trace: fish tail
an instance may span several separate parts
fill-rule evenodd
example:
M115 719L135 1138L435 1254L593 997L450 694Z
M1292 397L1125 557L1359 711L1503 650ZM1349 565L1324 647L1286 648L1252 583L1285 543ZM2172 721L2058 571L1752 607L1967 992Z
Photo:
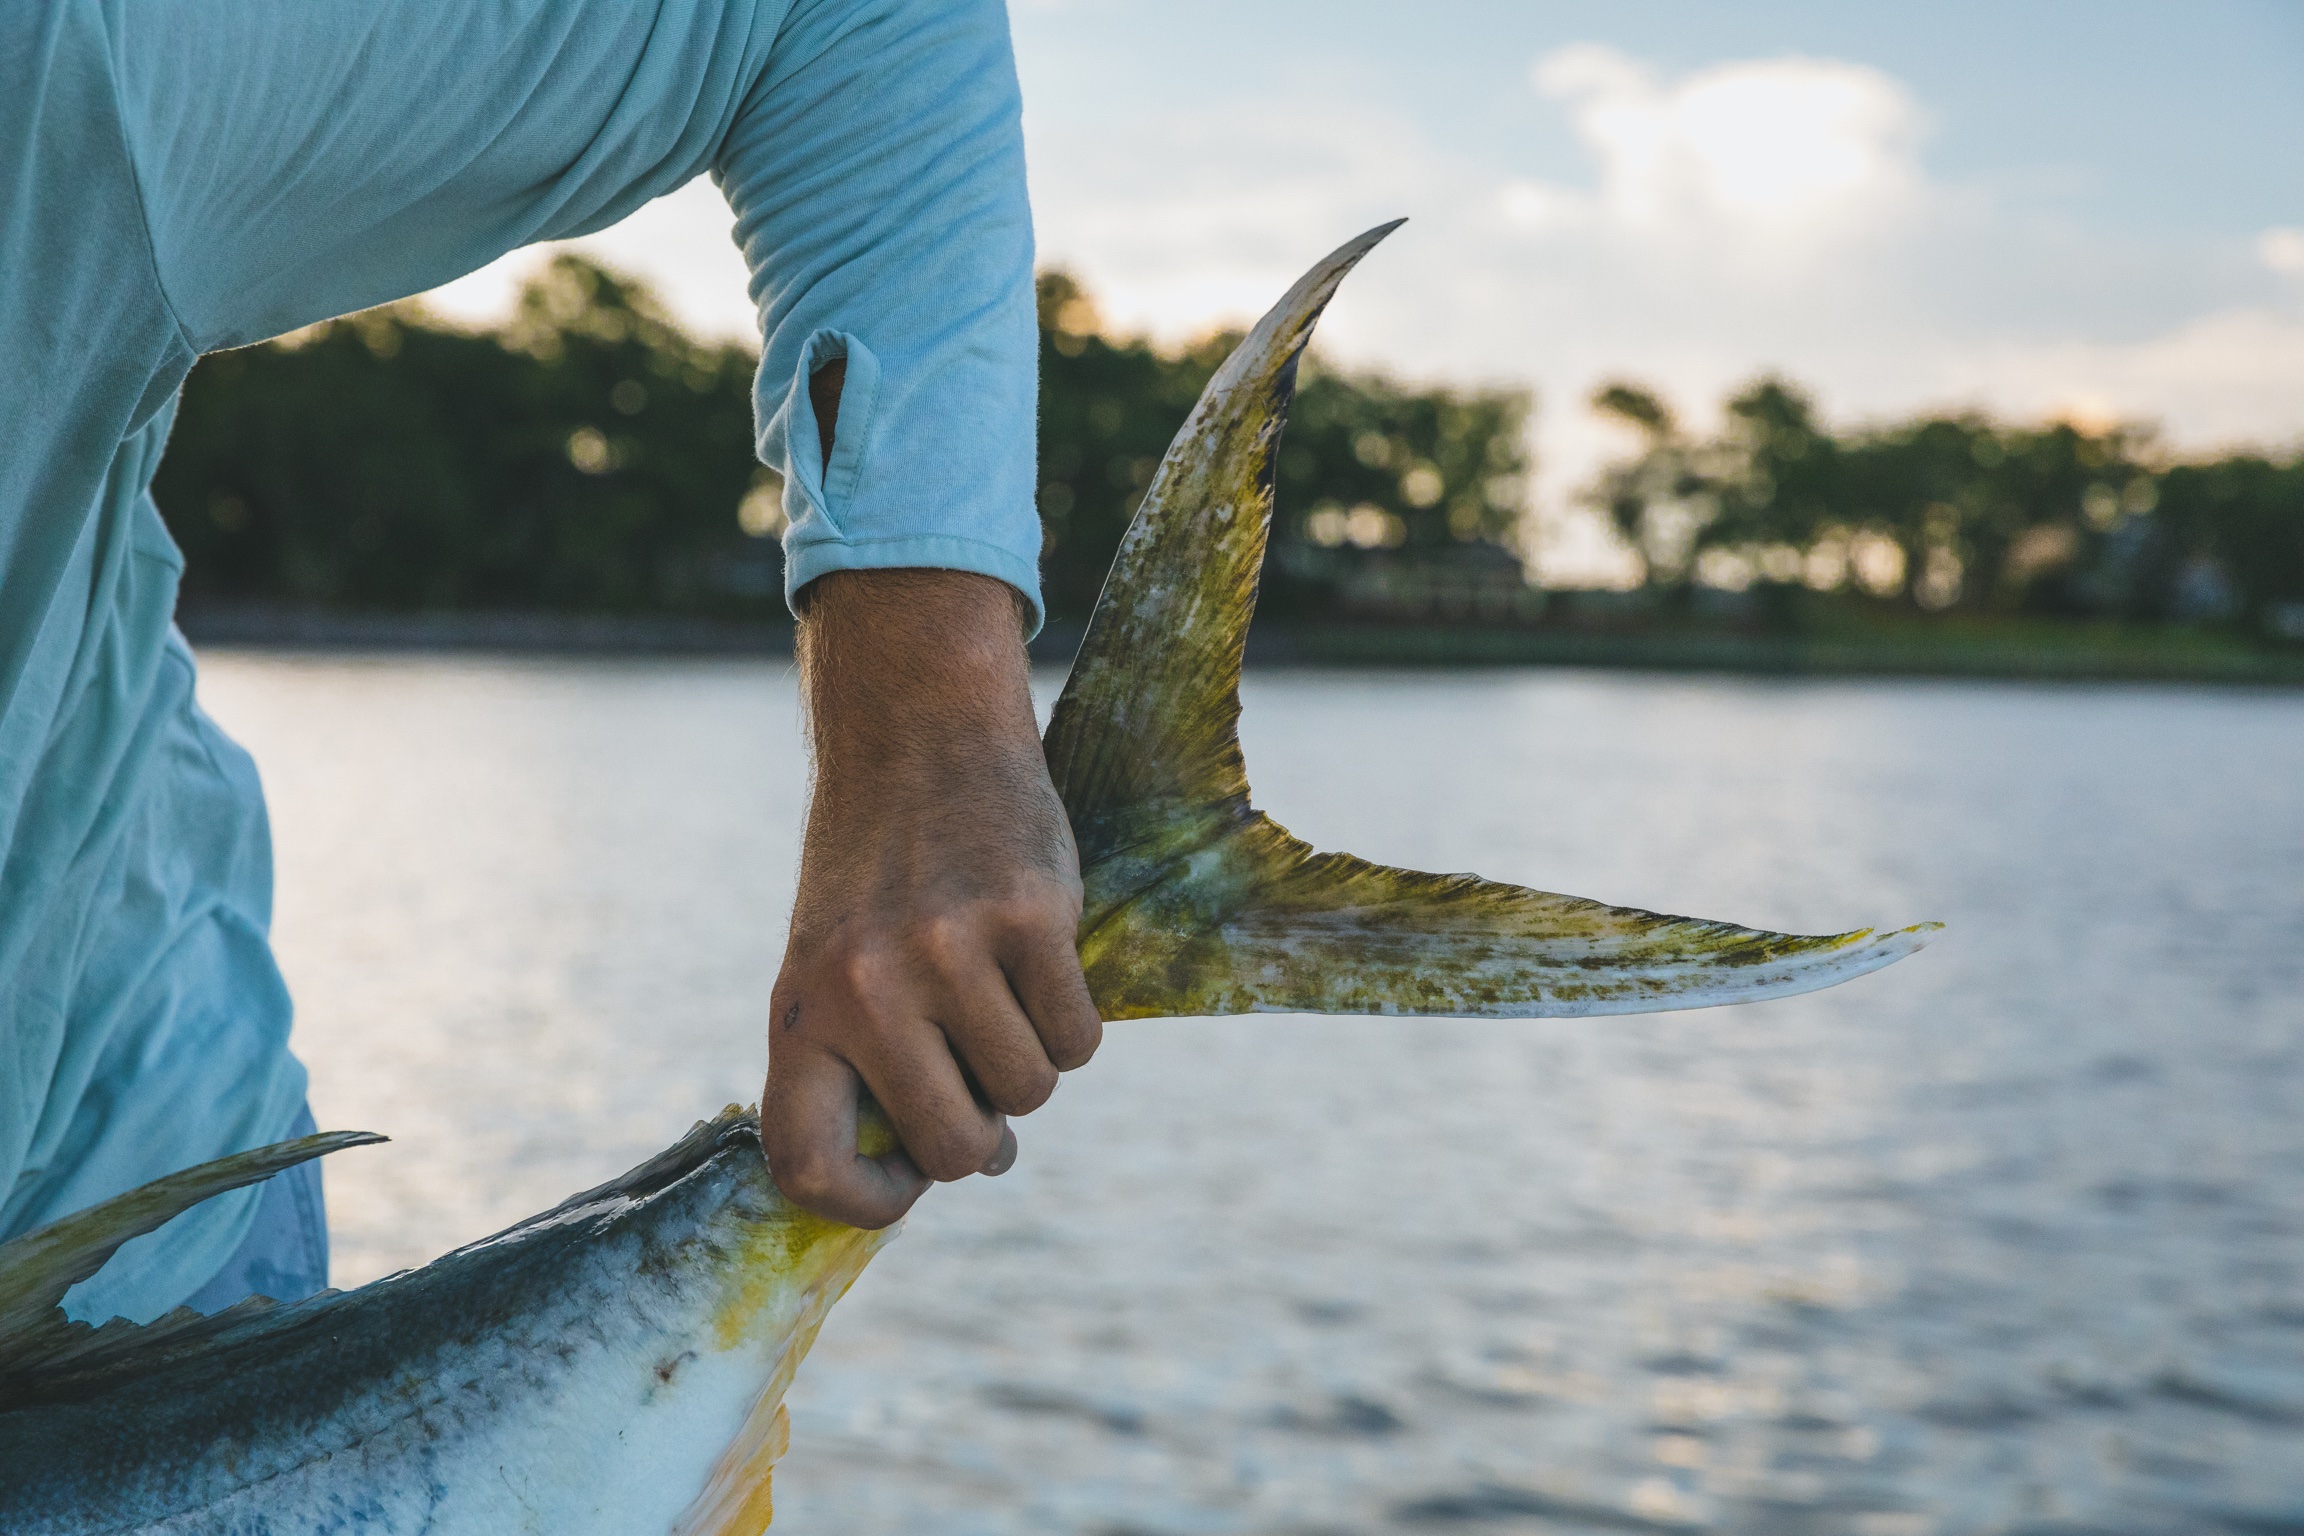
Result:
M1050 772L1071 817L1086 894L1079 946L1092 993L1105 1018L1290 1011L1521 1017L1647 1011L1746 1001L1830 986L1914 952L1940 924L1803 936L1616 907L1463 875L1424 874L1314 850L1253 806L1238 734L1240 672L1274 508L1274 465L1305 345L1337 285L1398 222L1359 235L1314 266L1252 330L1213 377L1162 462L1122 543L1044 740Z

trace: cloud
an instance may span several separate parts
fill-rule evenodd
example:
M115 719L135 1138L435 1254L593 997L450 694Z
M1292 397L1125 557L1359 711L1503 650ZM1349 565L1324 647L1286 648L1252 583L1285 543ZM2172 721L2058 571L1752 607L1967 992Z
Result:
M1482 188L1433 156L1410 121L1371 109L1336 113L1291 102L1169 112L1110 125L1106 132L1041 132L1028 107L1025 122L1042 261L1081 270L1109 327L1178 341L1259 316L1315 257L1354 233L1420 208L1476 200ZM1361 306L1349 287L1323 339L1350 343Z
M2110 231L2034 207L1992 180L1945 181L1928 167L1929 112L1901 80L1858 62L1797 55L1727 60L1673 73L1601 43L1578 43L1531 60L1522 98L1481 117L1478 137L1448 137L1375 67L1312 61L1233 96L1142 90L1093 96L1062 76L1043 94L1026 74L1026 141L1043 259L1078 272L1112 326L1176 340L1255 318L1315 257L1355 232L1404 213L1413 221L1346 285L1320 335L1329 354L1416 378L1533 385L1539 391L1537 496L1557 574L1604 573L1605 542L1571 514L1576 490L1623 444L1582 403L1599 381L1626 375L1658 386L1699 424L1726 392L1765 369L1813 387L1829 416L1842 421L1969 405L2024 416L2106 413L2163 423L2174 446L2294 442L2304 428L2304 227L2267 229L2254 238ZM701 181L579 247L657 282L678 314L716 335L748 335L752 317L718 193ZM507 300L526 253L451 290L474 315ZM1537 147L1514 137L1514 115L1551 118L1575 156L1536 175Z
M1544 55L1531 72L1538 91L1567 107L1577 133L1600 164L1599 212L1619 227L1658 234L1702 228L1764 244L1781 253L1814 249L1893 216L1920 180L1913 159L1921 118L1902 85L1876 70L1835 61L1795 57L1718 65L1667 84L1639 62L1603 44L1578 44Z
M2304 316L2267 307L2216 311L2153 337L2133 342L2070 341L1989 345L1955 360L1948 369L1955 392L2024 414L2149 422L2163 428L2172 444L2190 448L2231 447L2304 448Z
M1912 233L1951 205L1928 184L1917 159L1926 121L1907 90L1877 69L1802 57L1726 62L1671 79L1615 49L1582 43L1538 58L1529 73L1535 95L1564 117L1591 170L1581 183L1511 174L1468 146L1436 143L1412 116L1373 106L1365 92L1307 90L1286 100L1146 115L1037 137L1031 147L1044 253L1080 271L1116 323L1171 339L1256 315L1323 248L1353 231L1405 211L1413 222L1345 288L1321 341L1330 352L1418 376L1533 383L1541 389L1539 498L1560 505L1614 446L1579 403L1600 378L1629 371L1691 400L1711 397L1765 365L1830 375L1857 374L1877 363L1884 332L1913 326L1901 274Z
M2289 227L2277 227L2264 231L2257 243L2257 253L2265 267L2284 276L2304 277L2304 229Z

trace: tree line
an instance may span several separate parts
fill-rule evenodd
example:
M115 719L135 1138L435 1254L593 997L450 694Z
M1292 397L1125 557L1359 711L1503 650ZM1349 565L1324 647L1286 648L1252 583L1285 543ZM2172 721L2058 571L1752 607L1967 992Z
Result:
M770 539L748 537L738 515L766 526L752 446L752 353L687 337L641 288L578 259L559 258L527 285L503 327L475 334L434 322L412 305L370 310L273 343L207 356L188 378L154 493L186 560L184 600L377 611L535 608L616 612L733 612L775 601L780 573Z
M1603 385L1590 404L1636 433L1639 449L1609 467L1589 495L1640 557L1646 585L1666 601L1693 599L1699 591L1821 592L1926 612L2030 615L2227 625L2263 639L2304 641L2304 457L2238 453L2200 461L2175 460L2134 427L2089 431L2068 422L2014 427L1973 412L1934 414L1834 434L1819 423L1812 400L1783 379L1765 376L1727 400L1719 432L1693 435L1655 393L1630 382Z
M412 305L388 306L202 361L188 381L154 493L186 560L185 601L367 611L519 609L769 617L781 614L781 482L753 456L750 350L688 337L642 285L565 254L528 282L506 324L480 333L442 324ZM1265 605L1298 614L1332 611L1363 568L1473 553L1519 576L1507 546L1521 517L1526 476L1526 395L1505 391L1410 389L1376 375L1337 372L1310 361L1277 470L1280 505L1294 510L1276 529ZM1079 284L1056 272L1038 282L1042 378L1040 503L1048 609L1058 618L1084 617L1162 452L1238 335L1217 335L1177 352L1104 335Z
M480 332L444 324L414 305L388 306L202 361L188 381L155 494L186 559L185 602L329 610L543 610L770 618L781 614L781 483L753 457L750 349L689 337L642 285L565 254L527 283L506 323ZM1834 432L1797 387L1771 376L1729 399L1717 432L1692 432L1654 391L1623 381L1599 389L1590 404L1632 430L1635 446L1585 492L1637 554L1652 622L1719 612L1724 594L1763 622L1818 602L1943 614L2029 614L2228 626L2260 639L2304 641L2304 455L2175 460L2136 429L2000 423L1977 413L1945 413ZM1278 508L1262 608L1281 617L1571 622L1526 586L1517 546L1527 512L1529 395L1518 390L1415 387L1312 356L1276 464ZM1238 334L1217 334L1177 350L1109 333L1079 283L1057 271L1038 280L1042 566L1051 615L1082 618L1167 444Z

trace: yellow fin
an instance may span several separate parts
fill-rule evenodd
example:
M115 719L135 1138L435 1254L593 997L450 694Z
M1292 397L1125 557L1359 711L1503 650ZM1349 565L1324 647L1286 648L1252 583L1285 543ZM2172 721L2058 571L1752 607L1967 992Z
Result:
M770 1308L770 1290L788 1287L802 1294L802 1306L785 1334L770 1376L739 1428L707 1474L705 1485L672 1527L671 1536L761 1536L772 1519L772 1473L789 1444L789 1420L782 1400L829 1312L896 1229L863 1232L793 1210L787 1233L764 1230L756 1234L754 1250L740 1262L718 1345L735 1348L742 1332ZM737 1323L738 1335L728 1333L728 1322Z

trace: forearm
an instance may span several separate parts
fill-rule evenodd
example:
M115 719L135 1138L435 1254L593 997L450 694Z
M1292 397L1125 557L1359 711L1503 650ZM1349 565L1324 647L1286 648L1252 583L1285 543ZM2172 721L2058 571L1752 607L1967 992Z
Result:
M1004 1169L1014 1150L1004 1117L1030 1113L1055 1089L1058 1073L1086 1061L1101 1036L1074 949L1082 896L1069 823L1048 777L1035 725L1017 595L1005 584L964 571L837 571L805 589L799 645L816 772L790 940L773 1002L764 1135L778 1184L801 1205L859 1225L881 1225L901 1214L927 1182ZM885 1107L904 1151L869 1159L856 1152L856 1096L861 1085Z
M819 809L846 810L855 770L873 770L878 794L897 783L932 794L952 777L1039 767L1040 752L1030 693L1020 605L1014 590L990 578L959 571L902 569L834 572L806 588L797 640L803 692L817 764ZM1056 835L1056 826L1033 828L1042 838ZM1051 805L1052 821L1061 824L1060 806Z

